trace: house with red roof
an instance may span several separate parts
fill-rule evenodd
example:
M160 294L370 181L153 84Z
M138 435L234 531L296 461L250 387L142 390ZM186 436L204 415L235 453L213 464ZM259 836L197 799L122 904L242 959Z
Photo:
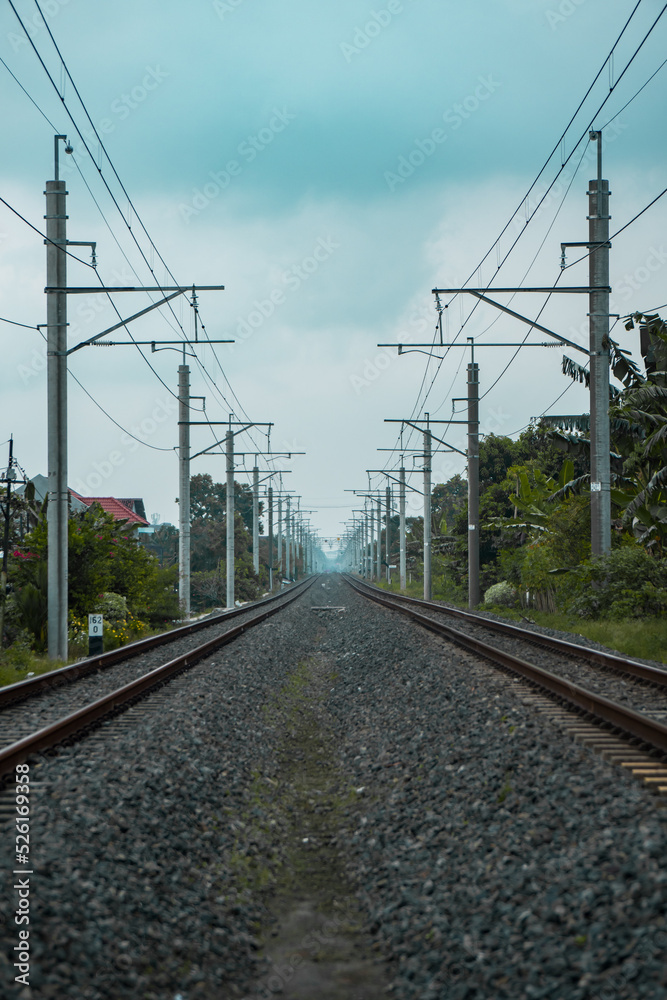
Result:
M95 503L99 504L102 509L113 516L115 520L121 520L126 521L131 524L137 524L143 527L148 527L149 523L146 518L139 515L132 507L128 506L128 502L117 499L113 497L83 497L71 490L70 491L71 495L88 507ZM143 508L143 501L138 501L141 505ZM134 505L137 501L129 501Z
M97 503L116 520L120 520L139 525L139 529L149 527L149 522L146 518L145 506L143 500L139 498L129 498L119 499L112 497L83 497L75 491L70 489L71 510L80 511L90 507L93 503ZM29 480L34 484L36 501L42 503L48 491L48 480L46 476L38 475ZM26 487L22 484L15 492L23 493Z

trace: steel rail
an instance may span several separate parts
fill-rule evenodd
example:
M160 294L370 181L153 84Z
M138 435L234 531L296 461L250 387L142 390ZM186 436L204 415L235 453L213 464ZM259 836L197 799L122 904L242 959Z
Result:
M343 579L359 594L381 605L404 614L425 628L498 665L522 676L551 694L557 696L569 704L593 717L599 722L607 723L632 738L637 738L662 752L667 752L667 726L560 677L552 673L441 622L436 621L383 596L376 590L363 585L344 574Z
M180 656L150 671L139 678L30 735L4 748L0 753L0 776L6 775L33 753L50 748L86 728L100 719L114 713L122 707L134 702L153 688L161 686L176 674L194 665L220 647L236 639L246 631L265 620L295 601L315 582L316 577L312 577L290 594L288 600L259 614Z
M391 598L396 601L453 616L507 636L525 641L562 654L579 658L599 666L606 667L637 677L663 687L667 687L667 670L641 663L613 653L597 650L558 638L544 635L507 622L502 622L454 607L390 592ZM360 586L369 588L372 592L383 594L387 592L365 582L354 580Z
M242 614L255 607L260 607L278 600L293 589L289 588L274 595L236 608L226 610L214 616L131 643L114 650L81 660L73 664L0 688L0 708L25 700L45 690L68 683L72 683L80 677L89 675L146 652L152 649L179 639ZM303 588L307 580L292 586L298 588Z

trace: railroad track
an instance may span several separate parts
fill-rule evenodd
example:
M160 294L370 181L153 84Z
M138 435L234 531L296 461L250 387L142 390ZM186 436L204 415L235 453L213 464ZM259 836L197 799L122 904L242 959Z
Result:
M345 581L359 594L383 606L406 615L420 625L521 678L526 684L522 691L524 701L547 713L572 736L602 752L608 759L628 769L654 790L667 795L667 671L610 653L593 649L451 607L385 592L344 574ZM517 642L532 646L531 661L516 653ZM455 617L463 627L455 627L441 619ZM540 665L534 662L536 646L539 650Z
M210 618L133 644L0 690L0 739L5 743L0 752L0 778L11 773L17 765L32 754L49 749L80 734L100 721L124 709L190 667L295 601L313 584L316 578L311 578L287 591L245 607L231 610ZM148 670L140 664L133 666L136 676L91 701L81 697L78 683L96 673L126 663L156 648L182 640L195 633L216 627L213 637ZM240 615L245 617L239 625L220 631L217 627ZM46 698L47 704L41 708L41 698Z

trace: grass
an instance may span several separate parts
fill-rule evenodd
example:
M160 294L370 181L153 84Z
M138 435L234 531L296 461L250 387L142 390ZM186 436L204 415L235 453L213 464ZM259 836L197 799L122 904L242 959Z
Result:
M540 626L580 635L627 656L667 663L667 619L659 617L649 618L603 619L591 620L561 612L541 612L534 609L523 610L479 605L480 609L521 623L525 615ZM411 597L423 598L423 582L412 582L403 593ZM467 606L447 594L440 593L434 588L433 598L461 607ZM378 584L384 590L401 593L397 582L393 582L390 588L385 581Z
M615 620L611 619L588 620L561 613L538 612L531 609L525 614L539 625L581 635L627 656L667 663L667 620L662 618L637 619L633 618ZM508 611L508 609L491 609L495 612L521 621L521 613Z
M69 643L69 657L67 661L52 660L45 654L41 654L27 648L27 644L20 640L7 648L0 651L0 688L27 679L29 675L38 675L48 673L73 663L82 658L88 656L87 636L84 641ZM180 626L180 621L161 628L150 628L143 631L140 638L148 638L171 630ZM117 644L105 643L105 652L137 640L138 636L131 636L126 643Z
M13 653L11 648L0 654L0 688L27 679L29 674L37 675L47 673L61 668L67 664L62 661L54 661L45 656L24 649L20 649L20 655Z

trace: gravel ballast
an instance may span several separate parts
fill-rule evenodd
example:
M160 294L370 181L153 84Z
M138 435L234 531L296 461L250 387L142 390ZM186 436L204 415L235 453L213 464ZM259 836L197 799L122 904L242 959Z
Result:
M321 725L340 789L341 806L330 810L331 835L375 956L383 957L389 995L406 1000L493 1000L548 997L557 1000L630 1000L667 998L665 979L667 868L662 804L626 775L565 736L516 696L512 680L354 592L337 577L328 577L294 604L161 691L161 711L148 712L140 724L106 743L98 735L92 759L83 742L30 770L38 786L31 801L31 987L12 986L15 900L8 873L3 905L7 916L0 972L8 997L80 1000L205 1000L264 996L272 967L262 948L276 927L282 868L291 863L289 839L308 818L305 812L286 825L266 790L294 781L294 767L286 762L283 722L290 717L290 679L300 664L315 662ZM4 871L13 872L13 831L3 831ZM347 608L336 614L308 610L325 604ZM287 981L280 987L285 1000L297 995Z

